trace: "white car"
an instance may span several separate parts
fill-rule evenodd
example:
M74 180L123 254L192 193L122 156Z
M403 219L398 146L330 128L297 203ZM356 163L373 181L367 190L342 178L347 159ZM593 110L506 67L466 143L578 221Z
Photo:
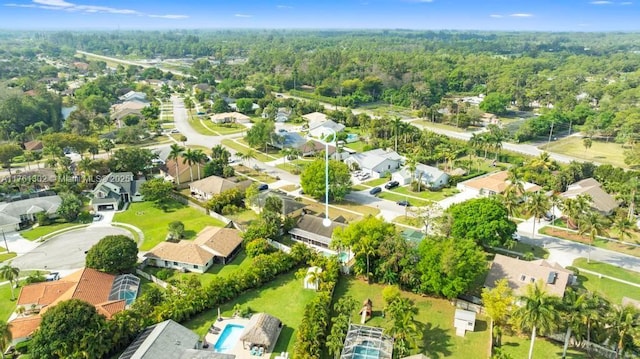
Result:
M520 241L521 237L518 233L513 233L512 235L512 239L516 241Z

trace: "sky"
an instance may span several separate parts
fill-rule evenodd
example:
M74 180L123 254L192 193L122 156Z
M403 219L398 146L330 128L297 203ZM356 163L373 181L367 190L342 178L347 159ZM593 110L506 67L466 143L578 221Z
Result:
M103 29L107 30L146 29L218 29L222 28L329 29L392 29L536 31L640 31L640 1L610 0L223 0L0 0L0 29Z

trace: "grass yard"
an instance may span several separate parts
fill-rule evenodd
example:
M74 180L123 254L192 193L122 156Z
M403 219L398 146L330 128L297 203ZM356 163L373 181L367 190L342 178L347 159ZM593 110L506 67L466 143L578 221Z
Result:
M114 221L121 222L133 225L139 228L144 233L145 239L140 249L143 250L149 250L159 243L165 240L168 229L168 224L173 221L180 221L184 223L185 227L185 238L191 239L206 226L215 226L222 227L223 223L191 207L176 202L172 202L166 212L154 206L153 202L140 202L138 203L132 203L126 211L115 214Z
M335 218L339 216L343 216L348 222L356 221L362 218L364 215L357 214L347 211L341 209L341 208L331 204L329 210L329 214L330 218ZM325 205L314 201L303 196L301 201L307 205L306 209L312 213L321 214L324 216L325 210Z
M278 353L285 351L292 353L295 340L295 331L301 323L305 306L315 297L316 292L304 289L301 280L296 279L294 273L290 272L279 277L260 288L243 293L234 300L225 304L220 307L223 317L230 317L233 313L233 308L237 303L244 307L249 307L253 313L264 312L279 318L284 325L273 352ZM204 312L183 324L188 328L192 330L202 337L205 335L211 324L217 317L217 308Z
M391 180L387 178L376 178L378 179L373 179L365 182L362 184L369 186L374 187L382 185Z
M625 297L640 300L640 288L613 280L608 278L601 278L597 275L586 273L580 269L586 269L616 278L640 284L640 280L638 273L600 262L592 261L589 264L585 258L578 258L572 264L578 268L579 272L578 280L580 287L593 292L597 292L614 304L621 304L622 298Z
M632 245L609 241L604 239L598 238L592 245L599 248L602 248L638 257L640 257L640 247ZM575 232L551 227L548 226L541 228L540 233L551 236L564 239L582 243L589 245L590 241L586 236L581 236Z
M6 250L2 252L0 252L0 263L11 259L15 257L16 257L17 254L14 252L8 252L7 254Z
M16 301L11 299L11 289L8 283L0 286L0 321L7 321L12 313L16 308ZM20 287L13 290L16 298L17 298L20 292Z
M41 237L56 231L71 227L80 225L80 223L56 222L52 224L45 226L40 226L30 229L25 230L20 232L20 235L26 239L33 241L38 239Z
M415 217L401 215L395 218L394 218L392 222L402 224L413 227L420 228L424 227L424 223L419 219ZM406 228L400 227L402 228L398 228L399 230L403 230Z
M508 248L501 246L495 248L497 252L502 253L500 249L521 253L523 255L530 252L537 258L548 258L549 254L548 250L541 247L527 244L520 242L516 242L513 248ZM507 252L502 254L508 254Z
M196 131L201 134L206 135L211 135L216 136L220 134L216 132L211 128L213 123L209 121L211 123L202 123L205 121L201 121L198 117L195 117L191 120L189 120L189 125Z
M243 165L239 165L234 167L236 172L241 175L247 176L258 181L266 183L272 183L278 180L263 172L257 171L255 169L247 167Z
M250 209L245 209L245 210L232 214L226 215L226 217L230 219L236 223L241 225L242 226L248 226L252 221L257 219L258 218L258 214L252 210Z
M420 351L432 359L441 358L458 358L463 359L487 356L489 348L489 334L488 321L480 315L475 323L475 332L467 332L464 338L456 336L453 326L453 320L455 309L449 301L442 299L430 298L402 291L402 295L413 300L419 310L416 319L424 325L422 339L419 343ZM382 317L382 311L384 304L381 293L384 286L376 284L369 285L364 281L350 277L340 277L334 293L334 301L341 297L348 295L354 298L358 303L362 303L367 298L371 299L373 304L373 316L365 325L387 328L390 324L388 320ZM356 311L351 319L352 323L360 323L360 317ZM411 353L419 352L415 349Z
M356 191L369 190L370 188L370 187L359 184L355 185L354 184L351 188L351 191Z
M358 141L357 141L345 144L345 147L356 151L359 153L364 152L364 149L367 144L366 143L366 142L360 140Z
M427 128L431 128L440 129L458 132L466 132L466 130L462 128L460 128L450 125L422 120L417 120L419 121L413 121L412 123L414 124L421 125Z
M454 195L460 192L459 190L454 187L450 188L444 188L438 191L434 191L424 190L420 192L414 192L410 190L408 186L404 187L397 187L391 191L399 194L406 195L423 198L423 199L433 201L439 201L443 199Z
M608 142L593 139L591 148L585 151L583 144L583 139L580 137L569 137L564 139L552 142L548 147L545 145L540 147L547 151L571 156L585 160L602 163L606 163L623 168L628 168L624 161L624 150L621 144L618 144L612 141Z
M291 185L287 185L280 187L281 190L287 192L291 192L296 190L300 188L298 185L292 184Z
M248 128L241 124L218 124L205 122L209 128L221 135L240 133L248 130Z
M396 202L406 200L413 206L427 206L432 201L422 200L418 199L409 197L393 192L383 191L378 194L379 198L390 200Z
M638 284L640 285L640 276L638 272L627 270L623 268L600 262L594 261L588 262L586 258L579 258L573 261L573 266L593 271L623 280Z
M243 144L230 139L225 139L221 141L222 145L230 148L241 154L247 153L249 150L253 150L255 155L255 159L261 162L269 162L278 159L277 157L267 156L262 152Z
M502 342L502 352L509 355L512 358L527 358L530 345L530 335L514 336L503 335ZM555 342L539 336L537 336L534 345L533 359L538 359L561 358L562 354L562 343ZM566 358L569 359L590 358L587 354L572 349L568 349Z

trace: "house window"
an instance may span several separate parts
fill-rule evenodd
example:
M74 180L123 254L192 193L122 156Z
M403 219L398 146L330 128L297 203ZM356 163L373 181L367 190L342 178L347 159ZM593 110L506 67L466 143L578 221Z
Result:
M179 263L174 261L173 264L175 265L179 265L177 264Z
M535 278L531 277L530 279L530 283L534 283L535 282Z
M526 275L522 274L520 277L520 280L524 282L525 280L526 282Z
M193 265L193 268L197 269L200 267L197 265Z

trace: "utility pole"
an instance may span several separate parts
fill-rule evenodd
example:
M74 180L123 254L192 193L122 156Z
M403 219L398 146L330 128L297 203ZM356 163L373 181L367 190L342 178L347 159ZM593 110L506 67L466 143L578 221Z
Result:
M548 142L546 150L548 151L549 149L550 144L553 132L553 131L555 120L553 121L552 122L549 135Z
M9 253L9 250L5 234L3 229L1 229L3 238L4 240L5 245L7 253Z

